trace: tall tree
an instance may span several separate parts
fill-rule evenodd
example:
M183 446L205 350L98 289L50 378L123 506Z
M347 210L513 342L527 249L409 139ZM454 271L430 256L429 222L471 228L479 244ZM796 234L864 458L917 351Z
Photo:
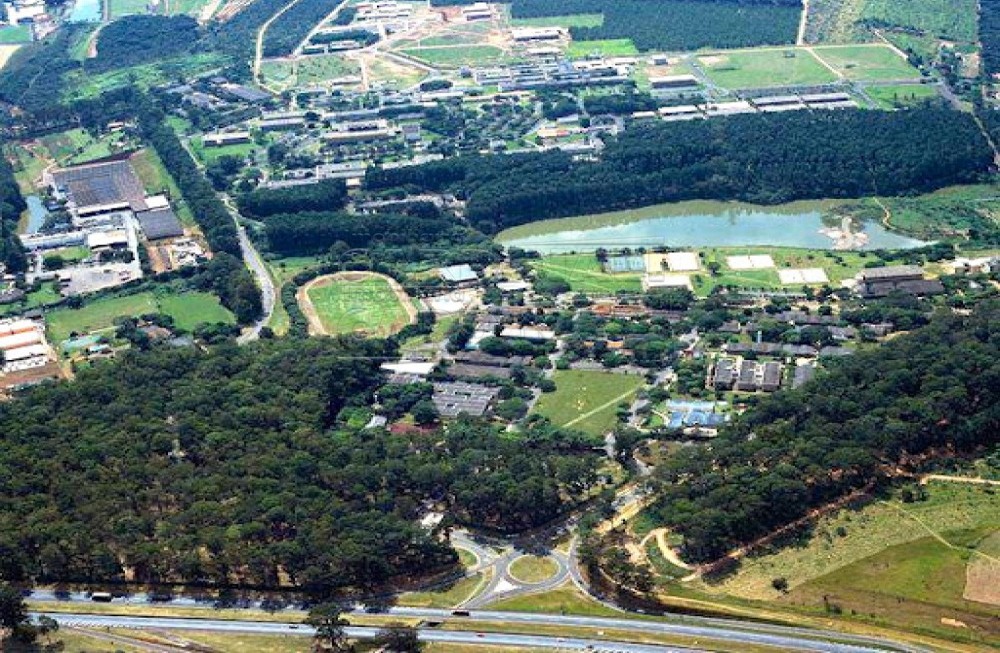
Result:
M353 650L353 646L348 641L345 628L350 623L343 618L341 606L335 603L326 603L315 606L310 612L305 623L315 628L314 643L314 650L321 651L333 651L337 653L343 653Z

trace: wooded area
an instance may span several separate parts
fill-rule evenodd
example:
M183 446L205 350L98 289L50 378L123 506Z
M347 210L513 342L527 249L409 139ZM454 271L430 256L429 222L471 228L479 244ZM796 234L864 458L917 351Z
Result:
M278 57L291 54L313 28L343 0L299 0L273 22L269 27L265 35L263 46L263 54L267 57Z
M22 212L26 210L27 206L17 184L12 167L6 157L0 155L0 263L5 265L8 273L14 273L23 272L27 267L27 259L17 234L17 226ZM0 149L4 145L0 141Z
M1000 72L1000 0L980 0L979 31L979 37L982 48L982 60L984 71L989 77Z
M925 108L903 112L855 111L821 112L792 112L770 115L746 115L680 123L636 125L608 142L599 162L574 162L572 155L560 152L503 156L467 156L394 170L370 169L365 184L371 189L407 187L433 191L450 190L468 199L467 214L473 224L488 233L535 220L632 208L685 199L719 199L771 204L801 199L905 194L930 191L951 184L971 182L987 171L992 161L991 150L970 115L944 109Z
M264 341L243 348L225 344L210 351L164 348L124 354L116 362L81 370L74 382L35 388L20 401L0 405L5 441L0 458L0 574L7 579L118 581L129 567L138 582L189 582L277 587L280 568L294 584L317 592L346 587L372 587L397 575L414 575L455 564L456 554L415 523L425 501L433 497L460 521L503 530L521 530L555 518L595 482L597 457L585 442L575 449L543 422L516 438L487 423L461 421L436 434L393 435L381 430L358 432L336 419L341 410L368 407L382 378L378 364L395 353L388 341L325 338Z
M88 72L100 72L152 62L161 62L168 58L192 52L199 42L199 30L197 21L192 17L183 15L177 16L131 15L114 20L99 31L97 39L97 56L86 60L85 67Z
M238 206L241 214L253 218L262 218L280 213L292 213L298 211L334 211L344 207L347 200L347 189L343 180L331 179L311 184L274 189L259 188L238 197Z
M807 511L890 475L900 461L934 447L950 447L963 452L1000 443L1000 364L996 356L1000 343L1000 303L993 301L979 305L970 316L940 313L926 327L887 342L880 347L830 362L816 380L797 390L780 392L762 400L721 432L709 448L688 448L657 469L655 514L662 523L684 536L684 554L692 560L709 561L805 515Z

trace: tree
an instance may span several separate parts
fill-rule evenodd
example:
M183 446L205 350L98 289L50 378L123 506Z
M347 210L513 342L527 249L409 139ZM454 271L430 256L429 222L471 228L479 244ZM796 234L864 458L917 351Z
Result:
M315 628L314 643L314 649L321 651L333 651L337 653L345 653L354 649L348 641L345 628L350 623L343 618L341 606L335 603L325 603L316 606L310 611L305 623Z
M423 426L432 424L437 421L439 415L437 409L432 401L424 399L416 403L411 410L415 421L419 425Z
M22 596L15 588L5 584L0 587L0 629L9 631L11 640L23 644L30 644L36 640L38 632L31 624L26 605ZM0 645L5 639L0 636ZM0 646L1 651L4 646Z
M784 593L788 591L789 584L786 578L782 577L775 577L771 583L773 588L777 591Z
M423 644L419 641L417 631L414 627L398 624L392 624L380 630L373 641L387 653L419 653L423 648Z

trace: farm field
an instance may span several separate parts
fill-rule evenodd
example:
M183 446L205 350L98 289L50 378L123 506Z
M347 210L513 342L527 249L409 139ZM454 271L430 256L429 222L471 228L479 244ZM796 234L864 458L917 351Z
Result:
M386 278L365 273L347 273L337 277L320 277L299 290L299 302L307 316L316 318L325 333L331 335L347 333L364 332L370 335L383 337L397 331L410 321L409 305L404 306Z
M857 46L833 46L812 48L815 54L845 77L852 80L879 80L920 79L920 73L888 46L872 45L859 45Z
M61 308L48 312L45 317L50 338L55 344L69 338L72 333L80 334L101 331L112 332L115 318L161 312L173 316L178 327L189 329L202 322L234 322L233 316L221 306L213 295L199 292L188 292L183 294L158 296L151 292L144 292L133 295L101 298L88 303L79 309Z
M556 426L571 428L599 437L614 427L617 418L616 413L619 403L630 403L635 393L644 383L642 376L613 373L571 370L557 370L552 377L557 387L555 392L542 394L532 412L545 416Z
M567 56L571 58L582 58L596 53L606 57L629 56L640 53L631 39L611 39L609 40L579 41L572 42L567 50Z
M458 67L464 65L479 65L491 63L499 63L506 59L506 55L500 48L489 45L470 45L459 47L414 47L401 50L401 53L425 62L431 65L437 65L449 67Z
M697 61L712 82L725 88L751 88L792 85L810 85L830 83L836 81L835 75L825 67L807 50L790 48L786 50L757 50L723 51L699 56Z
M70 100L93 97L112 89L122 87L133 83L143 89L178 79L188 79L223 65L226 60L224 56L214 53L203 53L115 70L95 75L87 75L80 71L74 72L65 76L66 86L63 99Z
M866 94L878 103L879 107L885 109L901 108L920 104L925 101L939 97L937 89L934 85L890 85L888 86L872 86L865 89Z
M603 25L604 19L603 14L597 13L592 14L575 14L560 16L554 16L531 18L511 18L511 25L515 27L550 27L555 26L568 27L598 27Z
M611 293L621 290L639 292L641 288L641 274L636 273L608 274L604 272L593 254L569 254L548 256L531 262L532 267L547 276L561 279L568 283L573 291L585 293Z
M899 2L892 0L865 0L861 14L861 19L923 31L943 39L971 42L977 39L977 0L909 0L905 2Z

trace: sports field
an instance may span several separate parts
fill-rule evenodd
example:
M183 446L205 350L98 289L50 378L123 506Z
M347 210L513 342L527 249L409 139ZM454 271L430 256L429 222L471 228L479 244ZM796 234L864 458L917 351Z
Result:
M571 428L599 437L613 428L617 422L616 413L619 403L631 403L636 392L645 383L642 376L615 373L569 370L558 370L552 376L557 388L555 392L542 394L532 412L545 416L556 426Z
M395 281L383 276L370 273L358 272L324 276L314 280L299 290L299 303L310 322L312 331L328 335L359 333L382 337L392 334L415 319L416 311L409 299Z
M61 308L47 313L45 317L50 339L56 344L70 337L71 333L82 334L103 331L110 335L114 328L114 320L119 317L133 317L150 313L164 313L172 316L178 328L190 330L199 323L208 322L234 323L234 316L219 303L216 297L207 293L195 292L167 295L155 295L151 292L142 292L134 295L102 298L89 302L79 309Z
M819 47L812 49L820 58L846 78L853 80L897 80L920 79L920 73L890 47L883 45L858 45L854 46L837 46Z
M567 56L571 58L581 58L596 54L607 57L628 56L637 55L639 51L631 39L611 39L609 40L579 41L572 42L567 51Z
M879 107L885 109L901 108L916 105L939 96L936 86L930 85L906 85L871 86L865 89L865 93L878 103Z
M548 256L531 262L532 267L547 276L564 280L574 292L591 293L611 293L621 290L637 292L641 290L641 273L608 274L603 271L600 264L593 254L568 254Z
M511 19L511 25L515 27L573 27L598 27L603 25L604 19L603 14L597 13L592 14L575 14L560 16L553 16L530 18L515 18Z
M712 82L722 87L736 89L796 85L812 85L830 83L836 81L837 77L807 50L790 48L786 50L769 49L757 50L722 51L697 57L698 63Z
M466 45L468 46L450 47L443 46L431 47L420 47L408 48L400 51L404 54L432 65L459 67L463 65L477 65L502 62L506 56L500 48L489 45Z

